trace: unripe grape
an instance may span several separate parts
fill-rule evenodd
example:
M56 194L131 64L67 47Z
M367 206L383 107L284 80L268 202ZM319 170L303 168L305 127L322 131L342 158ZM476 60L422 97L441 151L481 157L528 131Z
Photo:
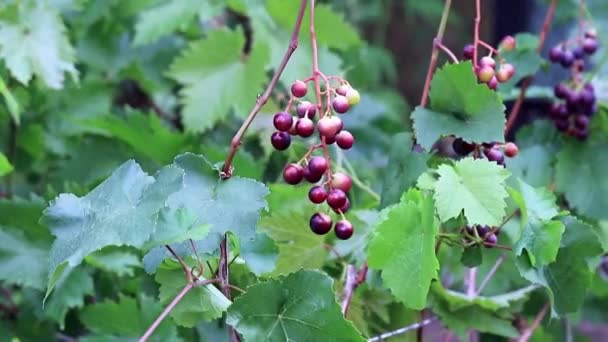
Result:
M331 184L333 188L339 189L345 192L349 192L351 190L352 186L352 182L351 177L341 172L338 172L332 175L332 182Z
M307 92L307 85L304 81L296 80L291 86L291 92L294 97L300 98L305 96Z
M290 135L286 132L274 132L271 136L271 143L273 147L277 150L282 151L286 149L290 146L291 140L291 139Z
M340 148L345 150L349 149L353 146L354 142L354 137L349 131L343 130L336 135L336 140L337 144Z
M349 109L350 107L349 100L344 96L338 95L333 99L332 104L334 111L340 114L346 113Z
M354 232L354 228L351 222L347 220L341 220L336 223L336 224L334 228L335 233L338 238L343 240L347 240L348 239L352 236Z
M515 157L518 153L518 147L515 143L509 142L505 144L504 148L504 152L507 157L511 158Z
M480 59L479 64L481 67L488 66L486 67L490 67L493 69L495 68L496 64L495 60L491 57L489 56L485 56Z
M346 84L342 85L336 89L336 93L343 96L347 96L346 95L351 88L352 90L351 86L350 86Z
M497 80L502 83L509 81L515 73L515 68L512 64L506 63L502 65L501 65L497 73L496 74Z
M291 163L284 168L283 173L283 177L285 181L289 184L295 185L301 182L303 178L304 174L304 169L301 165L293 163Z
M332 224L332 220L330 216L326 213L318 212L313 215L310 220L309 224L311 229L315 234L322 235L328 233L331 229Z
M511 51L516 48L516 41L514 37L510 35L506 35L502 40L500 44L500 48L505 51Z
M495 91L498 87L498 83L499 83L496 77L497 76L493 76L491 80L487 83L488 88Z
M479 70L477 74L479 82L484 83L488 83L494 77L495 73L495 71L493 67L487 66L482 66Z
M348 101L349 105L355 105L359 103L360 101L360 95L358 91L356 89L352 88L351 89L347 91L346 95L345 95Z

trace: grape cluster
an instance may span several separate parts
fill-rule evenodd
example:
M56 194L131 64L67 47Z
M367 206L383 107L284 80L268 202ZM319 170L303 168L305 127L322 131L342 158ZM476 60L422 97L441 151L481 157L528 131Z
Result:
M473 225L475 226L466 225L465 229L467 234L465 236L465 240L468 242L474 241L471 237L478 237L483 240L483 245L487 248L491 248L496 245L498 241L498 237L500 230L498 229L493 229L492 227L485 225Z
M484 143L479 145L477 144L467 142L460 138L455 138L452 144L453 151L462 156L467 156L472 153L474 158L481 158L483 154L489 161L495 162L499 165L505 166L505 157L512 158L518 155L518 148L516 144L512 142L508 142L504 144L494 143Z
M353 185L350 176L341 172L332 172L327 145L335 144L340 148L346 150L351 148L355 141L354 136L348 131L343 128L343 122L337 114L346 114L351 107L360 101L360 93L343 80L338 87L332 88L327 81L326 91L322 93L329 97L327 107L324 113L314 122L318 111L322 106L300 99L307 95L307 84L303 81L296 81L291 86L291 98L285 110L274 115L273 124L277 131L272 134L271 141L274 148L280 151L286 150L290 146L292 137L310 138L317 131L321 142L312 146L303 158L298 163L289 163L283 170L283 178L288 184L296 185L305 180L314 184L310 189L308 197L313 204L321 204L325 202L341 219L334 224L331 216L324 212L317 212L310 218L309 227L315 234L323 235L329 232L333 225L335 234L340 239L348 239L353 235L354 231L353 225L343 217L350 208L350 201L347 195ZM313 152L318 149L324 150L324 156L312 156ZM295 116L290 113L291 103L298 103L295 107Z
M479 83L484 83L492 90L497 90L499 83L504 83L509 81L515 73L515 67L511 64L505 62L495 49L492 49L489 55L480 58L474 69L476 75ZM474 52L475 48L473 44L468 44L463 49L462 56L463 60L472 60L474 57ZM511 36L506 36L501 43L501 48L504 50L511 50L515 48L515 39ZM496 51L500 65L497 66L496 60L491 56Z
M559 64L563 67L571 70L571 77L568 81L557 84L554 88L554 94L560 100L552 105L550 112L550 116L558 130L567 134L580 140L585 140L589 134L589 126L590 118L594 115L597 110L596 96L594 88L591 84L583 82L581 74L585 66L585 56L593 55L597 51L598 43L595 30L587 30L583 38L576 41L574 47L568 49L568 42L563 42L552 48L549 53L549 58L552 63Z

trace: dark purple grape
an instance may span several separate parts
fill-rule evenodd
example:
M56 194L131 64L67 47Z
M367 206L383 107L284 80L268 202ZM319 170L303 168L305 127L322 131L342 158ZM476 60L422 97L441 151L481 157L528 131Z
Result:
M282 151L286 149L290 146L291 140L291 136L286 132L274 132L271 136L271 143L274 148L280 151Z
M310 220L309 224L311 229L314 233L319 235L323 235L327 233L331 230L332 222L331 217L327 214L320 212L313 214Z
M344 214L345 213L350 209L350 201L347 196L347 198L345 203L341 208L337 209L332 209L335 213L340 214L340 212Z
M594 92L586 89L583 89L580 93L580 104L584 106L592 106L596 99Z
M305 169L304 167L304 177L308 182L312 183L316 183L321 180L321 179L323 176L323 174L312 174L307 166Z
M476 228L479 236L483 238L490 230L490 227L486 225L477 225Z
M316 156L311 158L309 162L307 167L312 175L322 175L327 171L329 164L326 158L320 156Z
M571 90L566 98L566 106L570 114L575 113L581 108L581 95L580 93L573 90L572 91Z
M582 141L587 139L589 132L588 128L582 128L580 129L575 129L574 131L574 135L577 139Z
M341 220L336 223L334 230L336 235L339 239L345 240L349 239L353 234L354 232L354 228L351 222L347 220Z
M463 60L469 60L473 59L474 55L474 48L473 44L468 44L464 46L462 54Z
M556 104L552 106L551 111L551 116L556 119L565 119L569 116L568 111L565 105L566 104L561 103L560 104Z
M296 131L299 136L306 138L306 137L310 137L314 132L315 126L314 122L310 119L306 117L302 118L299 118L296 122Z
M585 38L585 40L583 42L583 49L586 54L590 55L596 52L596 51L598 47L598 43L596 39L594 38Z
M283 132L288 132L291 128L293 124L293 118L289 113L285 112L278 112L280 113L276 113L273 119L273 124L276 129Z
M563 83L559 83L561 84L557 84L554 88L554 94L557 98L564 99L569 95L571 91L567 85Z
M574 61L574 56L571 50L564 50L560 60L560 64L564 67L567 68L571 67Z
M553 47L549 52L549 58L551 62L556 63L560 62L562 58L563 52L563 47L560 45Z
M476 144L472 144L467 142L460 138L455 138L452 144L453 151L462 156L465 156L469 154L474 150Z
M489 161L493 161L498 163L499 164L503 164L504 162L504 154L499 149L495 148L489 148L491 149L486 149L485 148L484 153Z
M577 115L574 121L575 127L578 129L587 129L587 128L589 124L589 119L587 116L583 115Z
M337 134L336 137L336 141L338 146L342 149L347 150L351 148L353 146L354 142L354 137L349 131L343 130Z
M568 130L569 126L569 122L567 118L565 119L559 119L555 120L555 125L558 131L565 132Z
M327 196L327 192L323 186L315 186L310 189L310 190L308 194L309 200L313 203L318 204L322 203L326 200Z
M311 119L315 116L316 112L316 105L308 101L302 101L301 103L297 105L296 110L298 117L302 118L306 116Z
M595 91L594 86L590 83L585 83L583 87L583 89L587 90L588 91L593 92Z
M346 202L347 197L345 192L343 190L339 189L332 189L328 194L327 198L326 200L329 206L334 209L338 209L342 207Z
M489 248L491 248L496 245L498 240L496 235L495 234L491 234L486 237L485 238L484 243L484 247Z
M344 96L338 95L340 96L336 96L332 102L332 106L335 112L342 114L347 112L349 110L350 106L348 99Z
M289 184L295 185L301 182L303 178L304 174L304 168L298 164L292 163L291 163L284 168L283 173L283 177L285 181Z
M579 47L575 47L572 51L573 55L575 59L581 59L584 57L585 53L582 47L578 46Z

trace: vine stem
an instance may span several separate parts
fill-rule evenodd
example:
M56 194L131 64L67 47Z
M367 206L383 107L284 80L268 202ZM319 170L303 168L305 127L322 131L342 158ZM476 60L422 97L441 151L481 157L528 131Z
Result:
M157 318L149 327L144 334L140 337L139 342L146 342L166 317L185 296L191 290L195 287L200 286L204 286L209 284L214 283L219 281L219 279L211 279L207 280L201 280L194 282L188 283L175 297L170 303Z
M346 317L354 293L358 286L362 284L365 280L367 275L368 267L367 262L364 262L360 270L357 273L355 266L349 264L347 267L346 281L344 286L342 304L341 306L343 315Z
M474 42L473 61L473 65L475 69L477 66L478 55L479 35L479 28L481 20L481 2L480 0L476 0L476 15L474 19Z
M521 110L528 87L532 84L533 76L529 76L523 80L520 89L520 93L510 112L505 128L504 135L506 138L513 127ZM557 0L552 0L547 10L539 37L539 43L537 47L537 52L540 53L543 47L552 22L557 3Z
M527 328L524 331L517 341L520 342L527 342L535 330L540 324L542 320L546 314L549 308L549 303L546 303L536 316L532 324Z
M299 34L308 0L301 0L301 4L298 13L291 39L287 50L284 55L271 80L265 90L262 96L258 97L254 106L248 116L232 139L230 145L230 149L225 160L220 176L224 179L231 178L233 169L232 162L235 155L242 142L243 136L253 121L260 110L266 103L270 97L272 92L275 88L286 66L297 47Z
M380 335L371 338L366 341L369 342L375 342L384 340L395 336L400 335L413 330L421 328L430 324L438 320L438 317L430 317L419 322L400 328L390 332L384 333Z
M229 268L228 255L229 255L227 239L227 235L224 236L220 244L220 255L218 269L218 276L222 292L227 299L231 300L231 288L229 282ZM232 327L228 326L228 333L231 341L236 342L241 341L237 333Z
M487 284L491 279L494 275L500 266L504 261L506 257L507 256L503 253L502 253L493 266L486 276L484 278L477 289L476 292L477 295L480 294Z
M429 65L426 76L425 83L423 90L422 96L420 102L420 106L424 108L427 104L432 76L436 66L439 52L439 47L437 43L441 43L444 35L451 6L451 0L445 0L445 2L437 33L433 41L432 53L429 61Z
M477 295L476 286L477 268L471 268L467 271L465 276L467 280L466 283L466 295L472 298ZM468 334L469 338L469 342L473 342L478 340L478 333L474 330L469 330Z

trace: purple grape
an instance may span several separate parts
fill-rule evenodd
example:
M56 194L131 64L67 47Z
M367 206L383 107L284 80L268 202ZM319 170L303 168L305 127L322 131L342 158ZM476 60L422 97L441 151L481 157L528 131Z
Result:
M555 125L558 131L564 132L568 130L569 126L569 122L567 118L565 119L561 119L555 120Z
M336 235L339 239L346 240L350 238L353 235L354 231L353 225L347 220L341 220L336 223L334 230Z
M589 123L589 119L587 116L583 115L577 115L574 122L576 128L579 129L585 129L588 127Z
M551 62L556 63L560 62L562 58L563 52L563 47L558 45L558 46L553 47L549 52L549 58Z
M271 136L271 143L273 147L277 150L282 151L286 149L290 146L291 140L291 136L286 132L274 132Z
M486 225L477 225L476 228L479 235L479 236L483 238L490 230L490 227Z
M553 118L560 119L567 119L569 115L566 106L563 104L557 104L551 107L551 115Z
M486 237L485 238L484 243L484 247L489 248L491 248L496 245L498 240L495 234L491 234Z
M467 142L460 138L456 138L453 142L452 145L453 151L462 156L465 156L469 154L474 150L475 146L476 145Z
M318 156L316 156L311 158L309 162L307 167L312 175L320 175L322 176L327 170L329 165L327 159L325 159L325 157Z
M485 149L484 152L485 155L489 161L493 161L499 164L503 164L504 162L504 154L499 149L495 148L491 148L489 149Z
M573 55L575 59L581 59L584 57L585 53L582 47L578 46L572 50Z
M303 178L304 173L304 169L301 165L293 163L286 166L283 171L283 177L284 179L288 184L295 185L301 182Z
M338 146L342 149L346 150L350 149L353 145L355 140L353 136L349 131L343 130L337 134L336 137L336 141Z
M335 112L342 114L347 112L349 110L350 106L348 99L344 96L338 95L340 96L336 96L332 102L332 106Z
M570 94L570 90L568 86L567 85L563 83L558 83L554 88L554 93L557 98L564 99Z
M343 190L339 189L332 189L328 194L326 201L331 208L336 209L343 207L346 202L347 197L345 192Z
M583 89L580 93L580 101L581 105L588 106L590 106L595 102L596 98L594 92L586 89Z
M598 47L598 43L596 39L594 38L585 38L584 42L583 43L583 49L586 54L590 55L596 52L596 51Z
M464 46L462 54L463 58L463 60L469 60L473 59L474 55L474 48L473 44L468 44Z
M331 217L327 214L320 212L313 214L310 220L309 224L311 229L314 233L319 235L323 235L327 233L331 230L332 222Z
M326 200L327 196L327 192L323 186L315 186L310 189L310 190L308 194L309 200L313 203L318 204L322 203Z
M299 118L296 122L296 131L298 135L304 138L309 137L314 133L315 126L314 122L310 119L306 117L302 117L304 118Z
M316 183L321 180L322 176L323 178L323 173L319 174L312 174L307 166L305 169L304 167L304 177L308 182L312 183Z
M560 60L560 64L564 67L567 68L571 67L574 61L574 54L569 50L564 50Z
M316 105L308 101L302 101L301 103L297 105L296 109L297 115L301 118L307 116L307 117L312 119L316 114Z
M283 132L288 132L291 128L293 124L293 118L289 113L285 112L278 112L280 113L276 113L273 119L273 124L276 129Z

